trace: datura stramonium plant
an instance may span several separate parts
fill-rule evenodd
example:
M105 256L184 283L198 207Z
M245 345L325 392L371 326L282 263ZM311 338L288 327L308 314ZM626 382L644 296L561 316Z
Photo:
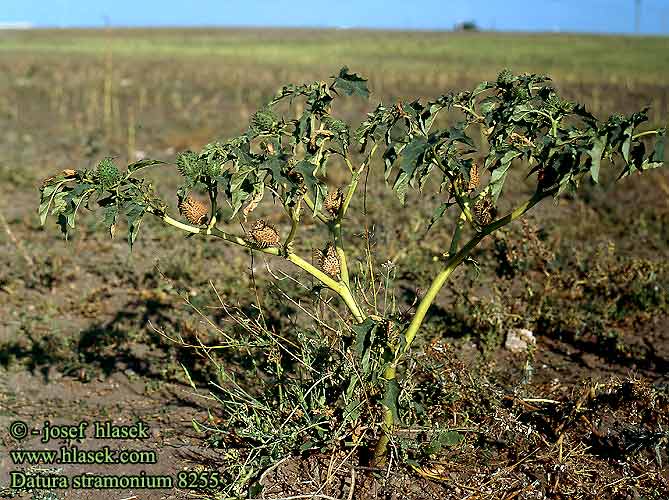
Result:
M112 237L121 217L126 220L128 244L133 245L147 214L181 231L245 247L289 261L336 294L346 308L354 336L350 344L351 353L358 357L367 375L379 385L377 404L384 423L375 451L376 463L383 463L398 418L399 368L413 343L437 294L458 266L471 259L471 253L484 238L527 213L542 200L574 192L588 176L597 184L602 168L615 169L619 179L664 165L666 129L638 131L647 119L647 110L600 120L587 111L584 105L562 99L545 75L501 73L495 81L484 82L467 91L443 95L427 103L417 101L377 106L356 129L332 113L336 100L343 95L368 98L367 80L345 68L329 81L284 86L270 102L252 115L247 132L226 141L209 143L200 151L179 153L175 163L184 183L176 192L180 216L169 212L167 203L141 174L149 168L173 168L162 161L145 159L120 169L107 157L93 169L67 170L46 180L41 188L40 221L53 214L65 234L73 228L80 208L97 206ZM432 282L409 319L381 318L357 294L354 277L348 265L344 227L352 200L360 193L359 184L376 156L384 163L384 180L404 205L410 190L435 190L440 202L426 226L445 225L445 214L450 214L452 240L435 268ZM306 212L327 229L331 239L315 260L307 259L294 250ZM534 188L526 200L502 213L497 208L507 180L511 169L524 169ZM261 218L246 224L244 233L227 229L239 219L245 222L259 204L271 200L284 208L286 223L285 235ZM327 186L328 169L343 168L347 180L344 186ZM206 204L192 195L199 192L209 198ZM285 116L290 109L300 109L296 116ZM287 105L301 99L302 106ZM392 330L395 335L380 334Z

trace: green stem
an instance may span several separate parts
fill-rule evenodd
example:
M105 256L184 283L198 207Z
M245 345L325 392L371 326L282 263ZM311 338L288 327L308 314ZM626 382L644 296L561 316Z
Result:
M453 237L451 242L448 254L449 257L455 254L460 240L462 230L467 220L466 214L462 211L457 222Z
M284 254L288 254L291 245L297 233L298 227L299 218L299 214L301 209L301 199L294 208L287 210L289 216L291 220L291 229L289 234L285 241L283 246L284 250Z
M372 465L376 467L385 467L387 459L387 451L394 424L394 419L393 414L390 408L383 406L383 421L381 426L382 434L376 444L373 454L373 460ZM396 379L396 365L392 363L386 367L383 376L383 378L388 381Z
M352 174L352 178L345 195L341 206L339 212L334 220L330 222L329 226L335 241L335 246L340 262L340 270L343 283L350 289L350 280L346 254L343 245L342 222L357 188L359 181L361 175L376 150L377 146L375 144L367 159L361 163L359 167L355 170L348 157L344 158Z
M656 135L659 133L658 130L649 130L651 131L647 131L636 134L632 136L632 138L633 140L642 137L650 135Z
M305 194L303 198L307 205L310 209L313 212L315 208L315 205L313 201L308 194ZM319 212L317 216L318 219L325 224L329 224L330 220L321 212Z
M466 199L456 178L451 175L448 170L443 164L439 158L436 158L436 165L444 174L448 176L450 182L453 190L453 194L459 207L469 223L476 226L476 222L471 210L468 197Z
M353 297L348 287L342 282L336 281L332 278L294 253L289 253L287 259L291 262L316 278L329 288L339 295L347 306L357 322L361 323L365 320L365 316L360 309Z
M341 221L336 220L330 225L335 241L335 247L340 263L340 272L342 281L350 290L350 285L349 276L346 253L343 247L343 239L342 234Z

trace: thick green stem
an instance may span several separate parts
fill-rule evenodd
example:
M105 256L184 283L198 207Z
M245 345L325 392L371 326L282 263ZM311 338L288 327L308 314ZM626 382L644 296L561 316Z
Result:
M297 233L299 220L299 216L301 208L301 199L296 206L290 209L286 209L291 220L291 228L290 232L283 245L284 249L284 253L286 256L289 252L293 241Z
M340 270L342 282L344 283L350 292L351 290L347 259L343 243L342 222L357 189L358 184L363 171L368 165L376 150L377 146L375 144L368 157L355 169L348 158L344 158L352 174L351 182L350 182L338 214L328 225L332 233L335 240L335 246L340 262Z
M313 200L311 200L310 196L306 193L303 198L307 205L310 209L313 212L315 208L315 205ZM321 212L319 212L317 216L318 219L322 222L326 224L329 224L329 219Z
M297 254L291 253L286 258L291 262L316 278L329 288L339 295L347 306L357 322L361 323L365 320L365 316L360 309L353 297L348 287L342 282L336 281L323 272L300 257Z
M383 421L381 426L382 434L376 444L373 455L373 466L378 467L382 467L386 466L388 445L389 444L394 424L394 417L390 408L383 406ZM386 381L390 381L396 378L396 363L390 363L383 372L383 377Z
M633 138L634 140L645 136L654 135L659 135L657 134L661 132L657 130L649 130L651 131L647 131L639 133L638 133L632 136L632 140Z

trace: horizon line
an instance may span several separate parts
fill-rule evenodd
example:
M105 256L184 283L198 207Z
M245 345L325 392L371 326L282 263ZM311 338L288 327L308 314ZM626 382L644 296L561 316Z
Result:
M419 28L421 27L369 26L293 25L263 25L241 24L109 24L81 24L73 25L35 24L28 21L0 21L0 30L4 31L49 30L130 30L134 29L159 30L182 29L186 30L227 29L241 29L256 30L260 29L281 30L349 31L382 31L428 33L448 33L471 34L481 33L520 34L549 34L610 36L653 37L669 36L669 32L648 32L588 30L534 29L511 29L489 28L480 27L474 30L467 30L457 29L458 23L451 27L437 28L433 27Z

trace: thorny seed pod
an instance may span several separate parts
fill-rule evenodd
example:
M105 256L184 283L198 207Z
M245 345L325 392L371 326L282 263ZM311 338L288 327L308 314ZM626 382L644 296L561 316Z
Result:
M195 179L203 173L203 164L198 157L197 153L190 151L185 151L178 154L176 160L177 171L183 176L190 179Z
M98 181L105 190L115 185L120 179L120 172L113 162L111 158L105 158L98 164L95 175Z
M470 181L469 179L468 190L471 191L475 191L478 187L480 183L480 178L478 166L476 163L473 163L469 173Z
M320 252L319 265L325 273L331 277L335 278L339 277L341 271L339 258L335 246L330 241L324 250Z
M338 188L334 191L332 191L325 197L323 205L332 215L337 215L342 205L344 196L341 188Z
M249 232L252 243L261 248L275 247L280 245L280 236L277 230L272 226L268 224L263 220L259 219L254 224Z
M207 220L208 210L204 204L190 196L188 196L180 202L178 207L180 212L190 223L200 225L204 224Z
M336 135L340 135L348 133L349 129L347 124L343 121L338 119L330 118L325 121L326 126Z
M252 115L250 122L250 128L253 132L260 133L267 132L271 130L274 125L277 121L277 117L269 107L257 111L257 112Z
M486 225L491 223L496 214L496 210L492 199L489 195L485 195L475 203L473 212L478 222L482 225Z

